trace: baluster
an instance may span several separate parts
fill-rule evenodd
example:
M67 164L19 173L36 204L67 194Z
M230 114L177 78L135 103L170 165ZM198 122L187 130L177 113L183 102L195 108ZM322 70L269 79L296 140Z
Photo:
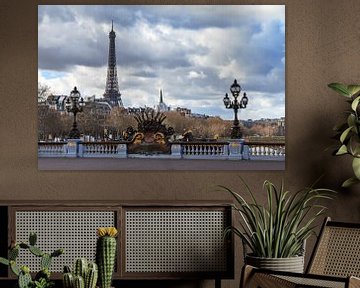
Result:
M265 155L265 148L262 144L262 146L260 146L260 155L263 156Z

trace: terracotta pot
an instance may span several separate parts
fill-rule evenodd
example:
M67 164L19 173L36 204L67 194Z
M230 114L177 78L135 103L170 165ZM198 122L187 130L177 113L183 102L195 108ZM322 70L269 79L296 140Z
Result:
M252 266L260 268L273 270L277 271L281 271L294 272L303 273L304 271L304 256L298 256L286 258L269 258L257 257L249 255L246 255L245 259L245 263Z

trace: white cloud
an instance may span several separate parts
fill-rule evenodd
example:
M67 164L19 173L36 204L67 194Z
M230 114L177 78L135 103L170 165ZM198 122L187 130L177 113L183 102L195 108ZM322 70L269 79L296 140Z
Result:
M188 78L191 79L202 79L206 78L206 76L204 72L202 71L199 72L195 71L190 71L188 74Z
M116 35L117 65L120 90L124 106L153 106L158 103L158 90L163 89L165 102L172 107L188 105L199 113L214 111L226 119L232 119L233 114L223 107L222 98L236 77L249 97L249 107L240 113L241 117L256 118L284 116L285 111L284 98L285 37L284 32L285 26L284 5L186 6L171 5L167 6L92 6L47 6L41 5L39 9L39 81L49 85L55 94L68 94L76 85L84 97L94 95L101 97L105 89L108 46L108 32L113 18Z

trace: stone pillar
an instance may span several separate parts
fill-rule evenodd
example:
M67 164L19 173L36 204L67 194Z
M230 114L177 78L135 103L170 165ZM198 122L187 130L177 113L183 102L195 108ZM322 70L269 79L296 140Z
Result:
M228 139L229 145L229 160L240 160L242 159L242 155L243 149L244 139L230 139L229 141Z
M68 139L67 142L67 152L66 157L74 158L83 156L82 155L82 151L81 150L81 155L79 155L79 147L81 140L79 139Z
M180 159L182 158L181 151L181 144L179 143L172 143L171 148L171 154L172 158Z
M123 144L118 144L117 147L117 152L116 157L119 158L127 158L127 144L125 143L121 143Z
M243 148L242 159L246 160L250 160L250 149L249 145L243 145Z

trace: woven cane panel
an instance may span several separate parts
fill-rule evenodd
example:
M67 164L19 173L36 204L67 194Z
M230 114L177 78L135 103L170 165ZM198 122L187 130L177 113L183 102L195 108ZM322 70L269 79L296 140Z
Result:
M310 272L316 274L338 276L353 276L360 277L360 229L339 227L326 227L323 233L324 236L320 244Z
M37 246L45 252L50 253L57 249L62 248L66 251L64 254L53 259L50 269L53 272L62 272L64 264L72 267L74 260L79 257L85 257L89 260L94 261L96 248L96 228L106 226L115 226L115 211L16 211L16 242L24 241L28 243L29 233L33 231L37 233ZM21 250L18 258L18 262L28 265L31 271L38 271L40 267L40 258L33 255L28 251Z
M177 211L173 210L169 211L143 211L126 211L125 217L126 225L126 241L125 245L126 249L125 272L221 272L226 271L226 251L223 239L223 232L226 224L224 211L195 211L183 210Z
M346 287L345 282L345 278L343 282L335 281L320 279L310 278L291 276L280 276L278 275L272 278L280 278L288 281L294 285L290 287L320 287L325 288L323 287L330 288L344 288Z

